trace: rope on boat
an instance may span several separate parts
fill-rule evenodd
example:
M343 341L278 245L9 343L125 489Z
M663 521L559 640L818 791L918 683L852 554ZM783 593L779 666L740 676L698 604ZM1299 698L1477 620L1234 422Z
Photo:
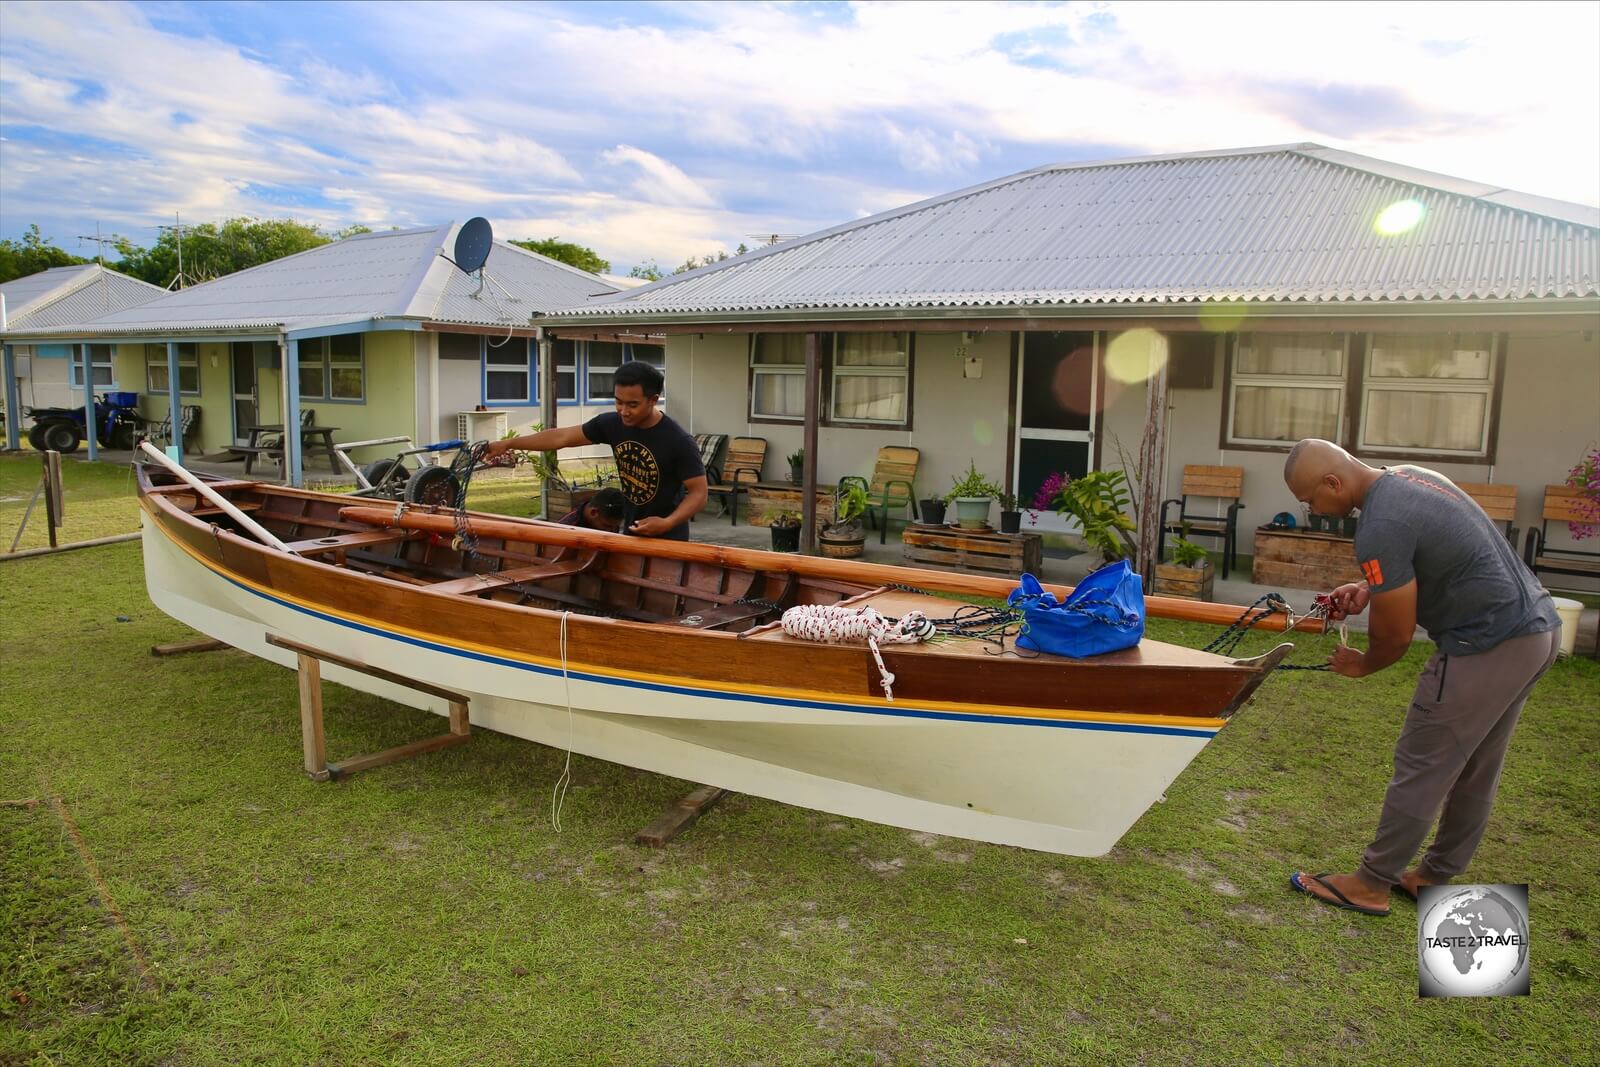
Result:
M1286 629L1293 629L1298 620L1294 611L1280 594L1273 592L1261 596L1202 651L1230 657L1248 631L1269 616L1281 612L1287 616ZM1332 605L1331 599L1325 594L1317 594L1312 606L1303 617L1323 620L1325 632ZM1276 670L1329 670L1329 664L1299 664L1279 663ZM1338 624L1339 641L1342 646L1348 643L1347 624L1342 619Z
M928 640L936 632L934 624L918 611L912 611L897 619L882 615L870 607L858 609L831 605L810 604L791 607L783 613L781 624L786 635L806 640L832 644L865 640L877 665L886 699L893 702L892 687L896 676L887 670L879 650L879 644L915 643Z
M568 715L568 740L565 765L553 789L552 795L551 820L553 828L557 834L562 832L561 813L566 793L571 780L571 768L573 717L573 710L570 691L570 678L568 668L567 643L569 610L561 613L559 636L559 647L562 669L563 683Z
M485 441L480 441L457 451L449 467L450 474L454 477L457 490L453 506L453 521L456 532L455 546L471 558L478 559L478 536L467 521L466 504L471 477L480 464L489 443Z

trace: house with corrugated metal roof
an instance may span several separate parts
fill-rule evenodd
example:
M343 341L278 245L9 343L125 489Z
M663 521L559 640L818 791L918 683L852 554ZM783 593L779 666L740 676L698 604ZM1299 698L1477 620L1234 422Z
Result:
M1178 497L1184 464L1243 467L1247 524L1302 510L1281 481L1282 462L1291 443L1310 435L1338 441L1372 463L1423 462L1461 481L1517 484L1517 525L1538 522L1542 496L1600 436L1600 210L1423 171L1310 143L1041 167L842 225L541 318L550 336L571 339L664 334L674 416L692 430L766 437L771 458L807 445L816 486L868 471L880 445L919 448L918 496L943 492L970 462L1027 501L1051 473L1122 467L1153 424L1166 435L1152 499Z
M188 447L209 453L251 441L251 427L297 422L308 409L314 425L336 427L338 442L404 435L423 442L526 430L541 417L543 383L534 314L618 291L594 275L502 241L495 241L481 273L468 275L449 259L460 226L451 224L350 237L106 314L83 315L69 321L16 324L5 333L8 384L30 386L14 361L20 345L89 345L95 354L96 388L138 392L141 415L160 421L175 403L200 409ZM627 357L661 361L660 345L566 342L552 347L554 398L560 422L579 421L611 402L610 374Z
M51 268L0 284L0 340L11 332L44 331L147 303L166 294L164 289L93 263ZM84 354L65 343L22 344L16 347L17 372L12 381L19 385L14 403L7 390L6 407L8 418L22 407L65 406L82 403L85 374ZM115 388L109 346L100 345L88 350L88 377L99 394Z

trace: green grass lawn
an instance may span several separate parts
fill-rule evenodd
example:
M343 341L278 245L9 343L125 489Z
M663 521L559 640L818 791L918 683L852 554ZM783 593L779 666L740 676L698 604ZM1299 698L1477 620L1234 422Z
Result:
M138 531L139 521L131 467L89 462L77 456L62 456L64 520L57 532L58 543L67 543ZM28 451L0 457L0 554L9 551L43 470L40 454ZM34 507L17 550L44 547L49 544L45 505L42 495Z
M564 753L479 730L469 744L322 785L304 778L293 673L235 651L155 659L148 647L193 636L148 603L137 542L0 564L0 1063L232 1064L261 1063L967 1064L1592 1062L1600 995L1596 782L1600 777L1600 663L1562 660L1534 693L1512 747L1496 812L1469 877L1532 884L1533 994L1525 999L1420 1001L1416 995L1415 908L1400 898L1384 920L1333 911L1287 890L1290 871L1352 868L1378 813L1392 742L1426 648L1362 683L1297 671L1276 676L1107 858L1078 859L938 838L733 795L661 852L633 846L631 837L691 785L576 756L560 834L550 826L550 799ZM441 719L327 685L329 755L339 758L439 732ZM59 797L150 970L146 982L51 797ZM1215 630L1156 622L1155 636L1198 646Z

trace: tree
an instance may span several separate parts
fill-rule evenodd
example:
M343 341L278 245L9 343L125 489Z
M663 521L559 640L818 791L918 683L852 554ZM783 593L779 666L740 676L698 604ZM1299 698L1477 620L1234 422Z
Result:
M206 281L330 243L334 238L314 226L287 219L259 219L240 217L227 220L220 227L209 222L182 229L182 267L186 285ZM117 247L123 258L116 269L162 287L171 287L179 272L179 236L176 228L166 228L152 248L140 248L125 238L118 238Z
M556 237L550 237L542 240L510 240L509 243L547 257L595 274L609 272L611 268L610 262L602 258L593 249L571 242L565 242Z
M725 250L719 250L699 258L691 256L671 272L675 275L680 274L729 259L735 256L742 255L750 250L742 242L732 254Z
M665 275L658 263L653 260L634 266L629 272L628 277L641 279L652 282L661 280Z
M43 237L38 224L30 224L20 241L0 240L0 284L54 267L77 265L93 261L70 254L54 245L52 239Z

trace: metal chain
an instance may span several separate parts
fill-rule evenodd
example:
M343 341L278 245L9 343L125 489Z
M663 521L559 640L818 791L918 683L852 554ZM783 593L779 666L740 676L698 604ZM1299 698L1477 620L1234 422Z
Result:
M453 523L456 533L456 544L468 557L481 560L478 550L478 538L476 532L467 522L466 503L472 475L478 467L488 446L485 440L457 451L449 467L449 472L456 481L457 491L453 506Z

